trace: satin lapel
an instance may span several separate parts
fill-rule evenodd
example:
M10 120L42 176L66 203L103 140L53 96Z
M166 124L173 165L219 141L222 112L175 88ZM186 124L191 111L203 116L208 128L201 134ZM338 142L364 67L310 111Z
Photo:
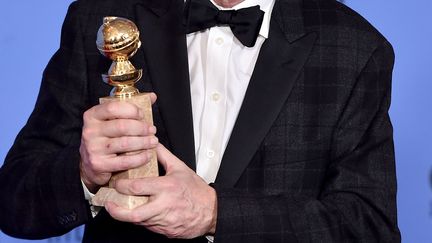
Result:
M316 33L311 33L306 35L297 33L285 33L283 23L277 21L281 19L276 5L273 13L269 36L262 47L252 76L238 117L223 157L216 181L216 183L228 187L233 187L246 168L262 142L265 136L276 119L289 95L295 82L299 75L309 55L316 38Z
M149 75L155 91L158 96L158 103L163 122L167 131L171 151L186 163L190 168L195 169L195 159L190 91L186 39L183 29L182 21L183 1L177 0L158 0L143 3L136 6L136 12L137 24L141 32L142 46L141 50L145 58L147 64Z

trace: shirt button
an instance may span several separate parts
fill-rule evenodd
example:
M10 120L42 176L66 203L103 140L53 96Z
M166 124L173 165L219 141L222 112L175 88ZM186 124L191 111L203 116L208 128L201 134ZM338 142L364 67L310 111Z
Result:
M223 38L219 37L217 38L216 39L216 44L221 45L224 43L224 42Z
M218 102L220 98L220 94L216 92L214 94L213 92L211 99L212 97L212 100L216 102L217 100Z
M213 158L215 156L215 152L214 151L209 149L208 151L207 149L207 157L209 158Z

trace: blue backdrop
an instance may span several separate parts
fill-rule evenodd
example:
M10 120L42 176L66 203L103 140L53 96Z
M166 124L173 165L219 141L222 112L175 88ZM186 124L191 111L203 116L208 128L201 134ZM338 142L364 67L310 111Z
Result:
M393 101L391 112L395 133L398 183L399 187L398 198L399 225L402 232L403 242L415 243L432 242L432 199L431 195L432 177L432 144L431 140L432 134L430 127L432 123L431 101L432 81L430 74L432 67L432 1L428 0L407 1L397 0L346 0L346 4L359 12L378 28L389 40L395 48L396 56L393 84ZM24 125L33 107L39 88L41 74L48 60L58 47L61 24L71 0L55 1L42 0L32 1L15 0L2 3L2 11L0 25L0 81L2 85L0 99L0 166L19 129ZM52 243L73 242L80 242L82 229L80 228L64 236L36 242ZM8 237L0 232L0 243L29 242Z

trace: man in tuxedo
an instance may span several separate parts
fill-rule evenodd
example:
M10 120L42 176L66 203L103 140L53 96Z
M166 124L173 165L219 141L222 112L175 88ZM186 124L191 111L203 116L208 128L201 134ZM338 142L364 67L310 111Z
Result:
M391 75L394 58L391 46L383 36L354 11L333 0L216 0L212 3L204 0L133 0L78 0L71 5L62 30L61 46L46 68L36 106L28 122L18 136L0 172L1 204L0 228L7 234L24 238L42 238L62 234L85 223L84 242L278 242L400 242L396 213L396 186L392 130L389 118ZM100 82L100 74L106 72L110 62L98 53L95 44L97 30L104 16L118 16L134 20L141 32L142 47L131 62L144 69L144 76L138 87L141 91L152 92L155 127L145 124L138 108L128 103L114 102L98 105L98 98L108 94L110 87ZM147 149L157 149L158 159L165 172L161 177L118 181L114 188L125 195L150 195L150 203L129 211L110 202L101 210L89 205L89 197L110 179L112 173L148 163ZM125 155L124 152L138 150L143 152Z

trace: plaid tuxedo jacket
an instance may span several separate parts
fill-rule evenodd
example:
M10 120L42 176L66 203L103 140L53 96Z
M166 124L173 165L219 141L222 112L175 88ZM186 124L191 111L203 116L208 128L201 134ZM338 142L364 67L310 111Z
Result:
M400 242L396 213L396 185L392 130L388 114L390 103L391 74L394 58L392 47L367 21L345 6L333 0L277 0L272 15L269 38L262 47L248 90L222 162L214 187L218 197L218 210L215 242ZM136 22L142 33L143 46L131 62L144 70L144 81L139 84L140 91L155 91L160 96L154 107L154 117L160 141L194 170L195 164L186 44L182 21L183 0L78 0L71 5L63 27L60 47L46 68L36 106L28 122L19 134L0 171L0 227L6 234L26 238L41 238L63 234L75 227L86 223L84 242L204 242L204 237L188 240L172 240L148 231L142 227L115 221L103 210L94 220L90 214L88 203L84 198L79 175L79 150L83 112L98 103L98 98L108 94L111 88L101 82L100 75L108 69L110 61L100 55L95 47L96 33L104 16L123 16Z

